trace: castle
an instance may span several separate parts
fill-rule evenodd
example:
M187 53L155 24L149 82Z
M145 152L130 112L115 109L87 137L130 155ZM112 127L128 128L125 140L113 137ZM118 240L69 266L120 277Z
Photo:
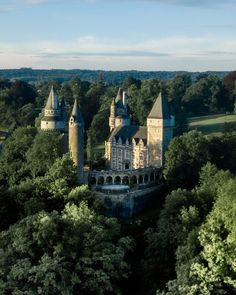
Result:
M115 170L122 170L137 169L151 167L161 167L163 163L163 156L173 135L174 117L169 115L167 101L164 96L160 93L153 106L151 111L148 116L146 126L139 126L131 125L131 120L128 113L127 96L126 92L121 89L119 89L116 99L113 99L110 110L109 124L111 132L105 144L106 148L106 157L110 169Z
M75 99L74 104L70 118L67 124L66 106L63 98L60 104L58 98L58 97L52 86L50 93L43 111L43 116L41 120L41 130L48 131L56 131L60 132L64 134L64 142L65 152L69 150L71 154L74 163L77 168L78 174L78 179L80 184L84 182L84 123L83 119L77 99Z
M174 121L174 117L169 114L168 109L168 104L166 98L160 93L153 106L147 118L146 126L140 126L132 125L129 113L127 93L121 89L119 89L117 96L112 100L109 119L110 133L105 144L105 156L107 164L107 169L100 171L84 171L84 123L80 108L77 99L75 99L71 115L68 122L66 116L66 107L64 99L59 103L58 97L52 86L50 93L43 111L43 116L41 120L41 130L59 131L64 134L64 145L68 148L64 151L69 151L74 163L77 168L79 184L90 184L94 188L99 191L102 199L105 203L109 198L109 203L116 207L124 206L129 207L129 215L133 214L134 201L137 196L142 196L145 194L144 190L148 188L160 185L160 170L163 164L163 157L169 143L173 136ZM131 186L133 189L132 193L130 190Z

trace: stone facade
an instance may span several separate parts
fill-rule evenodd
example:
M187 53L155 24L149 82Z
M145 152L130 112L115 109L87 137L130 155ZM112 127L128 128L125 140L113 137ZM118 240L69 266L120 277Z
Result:
M84 183L84 170L83 172L84 164L84 125L83 118L81 114L77 99L75 100L71 115L68 123L67 124L66 111L66 107L64 99L59 103L58 97L52 86L48 99L45 106L43 110L44 115L41 120L41 130L46 131L60 131L63 135L63 144L65 147L65 152L69 151L72 157L74 163L77 168L78 174L78 180L79 184Z
M47 102L43 111L44 115L41 121L41 129L45 131L52 130L59 131L65 134L66 144L71 155L78 172L78 180L80 184L85 183L89 183L93 185L114 184L128 184L126 185L153 183L163 163L163 155L173 135L174 119L168 112L167 100L160 94L155 102L151 111L147 119L147 126L136 126L131 124L131 120L128 109L128 98L126 92L120 88L116 98L112 100L109 120L110 130L110 134L107 141L105 142L106 152L105 156L107 160L108 168L106 171L90 171L84 174L84 122L77 99L75 100L72 112L67 126L66 119L66 109L64 99L60 104L55 92L52 87Z
M80 112L80 108L79 108L77 99L75 99L75 100L71 116L69 120L69 150L71 153L72 158L76 167L77 167L79 183L83 183L84 181L84 175L83 171L84 167L84 123L83 118Z
M147 119L147 126L135 126L131 125L131 121L128 113L127 94L120 89L119 90L116 99L112 101L109 122L111 132L105 144L107 162L109 169L123 171L121 170L137 169L149 167L161 167L163 164L163 156L173 135L174 117L169 115L167 101L160 92L160 94L155 102L151 111Z

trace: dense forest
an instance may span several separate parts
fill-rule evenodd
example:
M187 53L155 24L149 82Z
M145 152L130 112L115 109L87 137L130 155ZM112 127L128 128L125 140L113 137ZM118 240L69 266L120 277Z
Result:
M102 75L107 83L122 83L122 81L131 76L137 79L143 80L146 79L152 79L152 78L168 80L178 75L183 74L188 74L184 71L130 71L114 71L92 70L81 70L77 69L69 70L60 69L44 70L37 70L30 68L22 68L20 69L0 69L0 76L2 76L11 79L20 79L28 82L31 81L41 80L45 81L54 79L61 82L70 80L78 76L83 80L93 82L97 79L98 75ZM221 71L215 72L209 71L205 74L212 74L222 78L229 72ZM199 72L190 72L188 73L194 81L199 74Z
M0 130L6 131L8 135L2 144L0 161L0 294L140 294L185 295L236 294L236 224L235 220L236 204L236 129L234 124L226 126L222 136L206 136L196 131L188 131L188 117L222 113L232 113L236 111L236 71L221 77L209 73L199 74L194 78L185 72L168 79L151 78L143 80L133 76L127 77L118 82L108 81L100 74L91 82L77 76L67 81L56 80L50 81L27 81L16 79L12 80L2 77L0 81ZM128 91L130 112L135 123L144 124L148 113L160 90L168 98L170 110L176 117L175 137L171 142L165 156L165 164L163 168L164 186L162 193L156 196L155 204L134 218L125 220L107 217L95 194L86 186L77 186L76 170L69 155L60 148L61 134L54 132L40 132L39 125L41 111L49 92L52 83L57 91L60 99L65 98L69 115L75 97L78 97L84 118L86 134L86 159L92 166L100 161L94 153L94 147L103 143L109 133L108 120L111 101L120 86Z

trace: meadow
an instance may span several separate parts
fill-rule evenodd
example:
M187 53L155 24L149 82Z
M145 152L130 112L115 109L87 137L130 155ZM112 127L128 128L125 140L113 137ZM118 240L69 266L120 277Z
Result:
M216 115L212 115L197 117L190 117L188 121L190 130L194 130L201 131L203 134L208 135L221 135L223 131L224 131L229 128L232 127L236 128L236 114L218 114Z

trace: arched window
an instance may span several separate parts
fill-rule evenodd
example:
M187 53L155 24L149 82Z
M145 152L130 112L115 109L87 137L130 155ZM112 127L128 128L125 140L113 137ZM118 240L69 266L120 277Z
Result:
M128 176L124 176L122 180L122 184L129 185L129 177Z
M112 184L113 182L113 178L110 176L109 175L106 179L106 183L108 184Z
M118 185L119 184L121 184L121 180L120 176L116 176L114 182L114 183Z

